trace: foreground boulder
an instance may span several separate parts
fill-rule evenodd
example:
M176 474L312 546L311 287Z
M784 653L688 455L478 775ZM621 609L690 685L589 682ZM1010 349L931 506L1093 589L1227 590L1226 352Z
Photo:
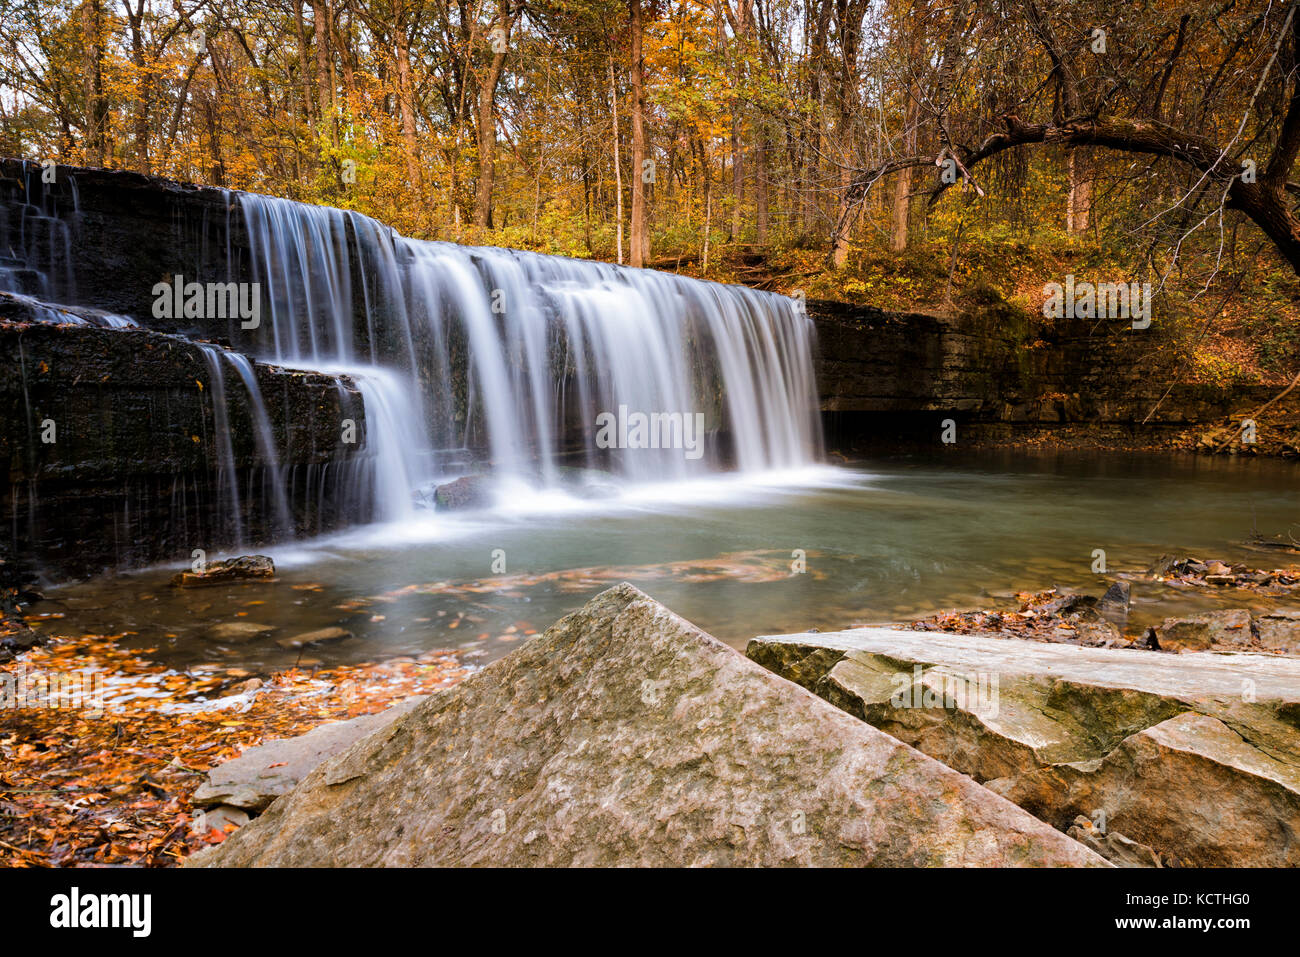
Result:
M1257 654L1155 654L1129 649L1103 649L962 635L866 628L834 633L755 638L746 651L750 658L800 683L855 716L967 774L1064 831L1081 816L1149 848L1167 864L1300 866L1300 660Z
M1097 855L970 780L773 675L625 584L608 590L510 655L427 701L318 768L259 818L192 862L210 866L561 865L1105 865Z

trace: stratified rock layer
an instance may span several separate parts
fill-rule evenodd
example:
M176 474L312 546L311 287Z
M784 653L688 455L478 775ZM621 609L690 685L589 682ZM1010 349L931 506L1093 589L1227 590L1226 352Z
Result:
M607 591L510 655L426 702L320 767L260 818L193 862L210 865L1104 865L1100 857L973 782L766 671L626 584Z
M1153 849L1168 863L1204 865L1300 865L1300 659L1255 654L1160 654L927 632L860 629L845 632L756 638L747 649L748 657L812 690L844 710L982 782L1063 831L1080 815Z

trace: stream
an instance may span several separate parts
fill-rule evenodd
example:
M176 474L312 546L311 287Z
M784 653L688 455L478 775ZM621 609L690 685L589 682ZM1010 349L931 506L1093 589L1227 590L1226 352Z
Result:
M403 522L368 525L325 539L264 549L277 563L276 581L181 590L168 585L175 566L49 589L38 611L52 616L37 625L50 632L124 635L123 641L178 669L207 663L265 673L290 666L373 661L447 648L486 664L617 581L630 581L694 623L738 648L754 635L912 620L941 610L1008 606L1017 590L1039 591L1054 586L1100 594L1117 572L1140 572L1164 552L1276 568L1298 561L1295 554L1248 544L1253 537L1300 536L1300 502L1294 465L1286 462L1160 455L952 451L944 456L887 458L846 466L624 486L619 497L595 501L522 486L493 510L473 512L422 512ZM1129 632L1168 616L1220 607L1274 607L1275 601L1231 589L1191 592L1135 581ZM265 636L240 645L212 641L206 635L215 624L241 621L271 626ZM282 648L279 641L329 626L344 628L352 638L302 649ZM1109 574L1093 574L1094 549L1104 549Z

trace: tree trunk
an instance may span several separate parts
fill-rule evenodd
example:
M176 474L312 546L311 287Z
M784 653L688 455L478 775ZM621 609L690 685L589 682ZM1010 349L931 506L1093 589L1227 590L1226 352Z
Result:
M308 55L308 45L302 2L294 2L294 14L298 45L298 68L301 78L301 83L303 102L303 118L308 125L314 125L315 119L315 113Z
M151 82L149 64L144 45L142 5L133 12L127 4L127 18L131 37L132 61L136 69L135 89L132 126L138 172L149 176L152 172L149 152L150 134L149 110L151 101Z
M758 148L754 157L756 217L756 242L761 247L765 247L768 241L770 214L770 197L768 176L771 162L769 154L772 148L770 138L765 127L759 135Z
M911 180L911 169L904 169L895 176L894 185L894 195L891 216L890 249L896 252L901 252L907 248L909 237L909 223Z
M492 194L493 190L496 141L496 125L495 92L504 67L510 26L509 0L502 0L499 11L501 32L493 40L493 57L479 89L477 108L477 130L478 178L475 215L475 225L481 228L492 228Z
M623 264L623 210L620 149L619 142L619 129L618 106L613 60L611 56L609 63L609 80L613 123L614 167L616 191L616 247L618 264Z
M644 126L644 67L642 51L643 13L640 0L629 0L629 23L631 46L631 100L629 109L632 141L631 221L630 232L630 265L641 268L648 257L649 243L646 218L647 154Z
M408 177L419 196L423 194L421 170L418 159L418 148L414 94L409 42L405 20L399 13L394 26L399 108Z
M1070 149L1067 156L1067 168L1069 184L1069 192L1067 204L1067 232L1072 235L1086 232L1090 224L1092 201L1092 184L1089 165L1078 149Z
M311 5L314 27L315 52L316 58L318 115L321 125L328 129L330 141L334 143L334 91L331 79L331 34L330 17L325 0L311 0Z
M851 190L853 178L852 171L846 166L840 170L840 182L843 205L832 245L832 264L835 269L840 269L847 263L849 248L849 240L861 212L854 208L856 201ZM906 241L906 223L904 219L904 245Z
M103 15L100 0L87 0L82 11L84 20L83 79L86 105L85 132L85 161L88 166L104 166L107 139L108 103L104 95L102 66L103 56Z

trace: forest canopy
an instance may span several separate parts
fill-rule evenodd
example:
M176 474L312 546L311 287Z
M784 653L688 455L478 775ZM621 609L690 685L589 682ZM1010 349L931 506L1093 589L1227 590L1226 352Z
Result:
M1051 0L289 0L0 0L0 152L269 193L366 212L413 236L512 246L743 279L786 273L788 281L890 304L948 300L977 276L1000 278L1004 296L1033 298L1043 260L1083 249L1094 259L1074 264L1121 270L1115 280L1150 280L1179 312L1210 315L1222 291L1290 312L1300 251L1293 171L1300 146L1300 21L1295 3ZM1270 327L1264 367L1289 358L1295 343Z

